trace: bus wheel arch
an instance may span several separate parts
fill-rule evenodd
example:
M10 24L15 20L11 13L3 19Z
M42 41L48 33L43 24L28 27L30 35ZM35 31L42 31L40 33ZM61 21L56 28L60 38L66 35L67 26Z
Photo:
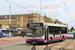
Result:
M52 43L52 37L50 37L50 43Z
M62 41L66 40L65 39L63 35L62 37Z

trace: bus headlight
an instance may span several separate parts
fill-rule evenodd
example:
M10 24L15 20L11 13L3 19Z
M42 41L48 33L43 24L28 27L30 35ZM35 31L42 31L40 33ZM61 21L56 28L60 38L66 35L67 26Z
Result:
M31 39L26 39L26 41L31 41Z
M25 40L28 41L28 39Z
M40 39L40 41L46 41L44 39Z

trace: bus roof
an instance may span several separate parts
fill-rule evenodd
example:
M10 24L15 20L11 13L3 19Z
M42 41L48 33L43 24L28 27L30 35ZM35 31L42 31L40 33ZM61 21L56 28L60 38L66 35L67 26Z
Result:
M67 25L58 24L48 23L44 23L45 26L52 26L63 27L67 27Z

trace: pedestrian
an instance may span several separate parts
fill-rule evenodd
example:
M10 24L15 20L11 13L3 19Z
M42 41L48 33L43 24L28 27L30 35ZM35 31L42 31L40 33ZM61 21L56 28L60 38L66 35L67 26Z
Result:
M18 32L17 35L18 37Z
M21 31L19 29L18 34L20 37L21 35Z
M23 31L21 32L23 39L24 37L24 32Z

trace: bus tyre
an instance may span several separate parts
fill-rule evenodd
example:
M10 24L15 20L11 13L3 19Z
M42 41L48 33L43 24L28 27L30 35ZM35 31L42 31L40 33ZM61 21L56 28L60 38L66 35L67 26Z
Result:
M72 38L75 39L75 36Z
M50 38L50 45L52 42L52 38Z
M65 40L63 36L62 41L64 41Z

